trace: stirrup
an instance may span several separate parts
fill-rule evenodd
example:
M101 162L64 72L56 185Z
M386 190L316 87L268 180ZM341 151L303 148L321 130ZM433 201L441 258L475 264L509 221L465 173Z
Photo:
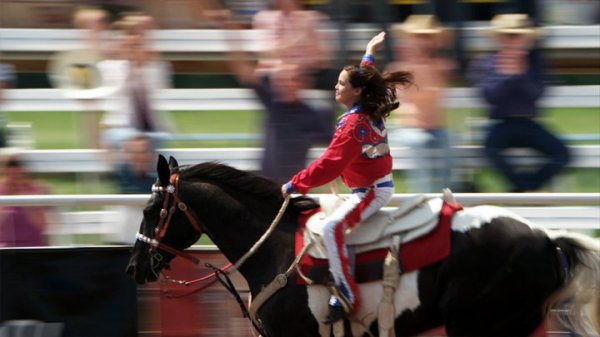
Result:
M329 303L330 307L335 306L337 301L339 307L347 314L351 313L353 310L353 304L351 300L345 295L340 286L336 285L331 285L330 288L331 297Z
M348 317L352 313L353 309L353 305L352 303L343 292L336 284L330 287L331 296L328 304L329 310L328 314L323 322L325 324L332 324L340 320Z
M335 306L329 305L329 311L323 323L329 325L334 323L347 317L347 314L346 314L341 306Z

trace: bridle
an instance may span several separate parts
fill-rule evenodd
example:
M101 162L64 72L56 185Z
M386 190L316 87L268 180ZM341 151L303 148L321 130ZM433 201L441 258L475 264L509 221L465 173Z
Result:
M309 245L307 245L284 274L280 274L267 286L268 294L264 295L264 291L257 295L263 295L259 305L252 310L248 310L245 306L227 275L226 270L232 267L239 269L259 248L273 232L283 216L290 200L290 196L287 196L273 221L267 230L253 246L234 264L230 263L221 269L215 267L213 274L191 281L182 281L172 280L172 282L187 285L215 277L231 293L235 296L244 314L262 336L267 336L261 322L257 318L257 310L274 292L286 285L287 280L294 271L298 269L300 259L304 254ZM169 179L169 184L165 187L161 186L156 183L152 186L152 193L162 192L164 196L163 204L160 213L160 220L154 231L154 239L138 232L136 236L136 240L149 244L151 256L158 254L158 260L163 258L156 252L157 248L186 259L198 265L200 260L190 254L160 242L165 236L174 214L178 209L184 213L199 236L203 233L199 222L196 217L179 196L179 172L173 172ZM195 293L206 287L202 287L183 295L186 296ZM171 196L174 201L171 203Z
M199 222L197 218L182 200L179 195L179 172L171 174L169 180L169 184L165 187L158 185L158 182L152 186L152 193L160 192L164 193L164 198L162 207L160 213L160 219L158 224L154 231L153 239L139 232L135 235L137 240L146 243L150 245L150 251L154 253L157 248L188 260L195 264L199 264L199 259L179 249L174 248L161 242L165 235L171 223L174 213L178 210L182 211L186 216L193 227L199 236L203 233Z

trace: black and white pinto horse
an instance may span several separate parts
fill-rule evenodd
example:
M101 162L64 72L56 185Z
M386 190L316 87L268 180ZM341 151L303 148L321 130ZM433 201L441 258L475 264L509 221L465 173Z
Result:
M449 336L527 336L544 322L545 316L552 307L569 308L572 326L585 335L598 335L599 326L600 243L597 239L571 233L550 231L535 227L525 220L498 207L478 206L459 211L452 219L451 253L445 260L419 270L401 275L394 296L396 336L406 336L443 326ZM139 284L156 281L160 272L178 253L194 244L202 233L208 235L229 261L235 262L247 253L269 227L284 201L278 184L259 176L216 163L203 163L180 170L176 161L160 156L157 167L159 178L144 211L144 216L127 270ZM259 309L257 315L264 327L265 337L330 336L330 327L321 323L325 317L329 293L324 285L302 285L292 278ZM294 240L299 213L319 206L309 198L299 197L291 200L280 222L270 236L239 268L254 299L277 275L286 271L295 259ZM378 335L376 317L368 311L376 308L382 292L381 280L359 285L364 302L357 314L362 317L373 317L362 324L348 324L346 333L356 337L366 335L365 328L373 335ZM462 218L481 219L478 226L464 226Z

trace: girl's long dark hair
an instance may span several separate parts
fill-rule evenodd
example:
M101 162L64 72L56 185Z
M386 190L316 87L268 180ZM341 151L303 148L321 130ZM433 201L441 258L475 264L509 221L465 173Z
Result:
M413 77L411 73L402 71L380 73L375 67L367 65L356 66L351 64L343 69L349 73L350 83L354 88L362 88L362 99L357 103L361 104L363 111L369 115L372 119L376 120L388 117L390 112L398 108L400 104L397 99L396 88L399 85L405 88L413 84Z

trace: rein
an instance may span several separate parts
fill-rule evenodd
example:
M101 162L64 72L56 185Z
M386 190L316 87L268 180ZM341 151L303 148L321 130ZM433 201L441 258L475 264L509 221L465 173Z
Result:
M247 260L247 259L251 257L273 232L283 216L288 205L290 200L290 195L286 196L282 205L276 216L267 230L255 244L234 264L234 268L239 269Z
M166 187L156 184L152 186L152 192L164 192L165 196L160 213L160 219L154 233L155 238L151 238L140 233L136 233L136 239L150 245L151 252L161 249L165 251L188 260L195 264L199 264L199 259L179 249L174 248L161 242L170 226L172 218L177 209L183 212L199 235L203 233L199 222L196 217L182 200L179 195L179 174L177 172L172 174ZM205 289L218 281L235 297L240 306L245 317L249 319L255 328L262 336L266 336L261 323L256 316L256 312L266 298L257 306L249 310L245 306L233 284L227 275L231 273L230 267L240 268L264 243L274 231L281 220L290 201L290 196L286 196L282 205L269 227L247 252L233 264L230 263L220 269L207 264L214 272L200 278L189 281L172 279L165 275L166 279L170 282L187 286L199 282L215 278L206 284L185 294L170 297L177 298L187 296L196 293ZM294 262L285 274L280 275L272 282L280 285L277 289L285 285L286 281L282 282L281 277L296 269L297 262ZM171 195L174 201L171 206ZM274 288L270 284L268 288ZM267 298L273 294L270 293Z
M260 247L273 232L279 223L285 212L289 203L290 198L288 195L285 199L276 216L269 227L251 248L239 259L234 264L230 263L219 269L211 265L207 264L207 267L212 268L213 270L217 269L221 272L225 272L230 273L229 268L234 267L235 269L239 269ZM218 276L216 271L203 277L189 281L183 280L177 280L166 278L171 282L187 286L210 279L210 278ZM206 286L202 286L202 287L180 296L185 296L193 294L206 288ZM214 284L214 281L209 284Z

